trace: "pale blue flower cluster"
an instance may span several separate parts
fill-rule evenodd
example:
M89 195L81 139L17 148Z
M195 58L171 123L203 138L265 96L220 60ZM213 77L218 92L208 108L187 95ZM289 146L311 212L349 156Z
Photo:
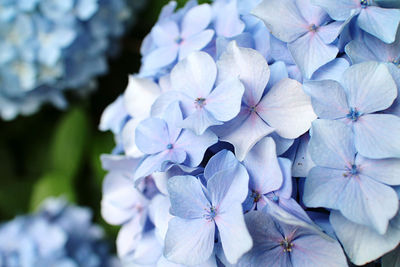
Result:
M112 154L102 156L103 167L109 172L103 184L102 215L109 224L122 226L117 239L118 254L124 263L136 266L296 266L348 266L348 260L359 266L381 258L390 266L395 266L400 238L399 196L400 192L400 110L399 98L400 80L400 11L393 1L338 0L215 0L210 5L189 1L183 8L176 11L176 2L171 2L163 8L158 21L142 44L142 67L139 73L130 76L126 92L104 111L99 129L113 131L117 144Z
M91 223L92 215L89 209L76 206L70 205L62 198L49 198L43 202L38 212L34 214L17 217L13 220L0 225L0 266L19 267L47 266L78 267L120 266L118 260L110 255L108 245L103 238L104 234L102 228Z
M95 76L107 72L107 57L115 47L114 43L123 33L127 22L133 14L126 0L0 0L0 117L7 120L15 118L19 114L30 114L36 111L44 102L49 102L60 108L64 108L67 104L63 97L63 91L67 89L86 90L94 87ZM144 1L134 1L140 3Z

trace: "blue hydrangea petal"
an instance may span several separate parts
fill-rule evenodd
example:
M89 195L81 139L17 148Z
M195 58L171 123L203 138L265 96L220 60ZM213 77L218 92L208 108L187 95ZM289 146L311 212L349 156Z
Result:
M161 47L172 46L176 43L176 39L179 38L179 28L175 21L171 20L163 20L155 25L152 30L151 33L152 39L157 46L161 48Z
M378 258L396 247L400 240L400 227L391 222L386 233L381 235L369 227L360 225L350 221L337 211L332 211L330 217L330 221L334 229L348 256L352 262L358 265L363 265Z
M280 136L275 132L272 132L270 136L274 139L276 146L276 152L279 157L281 155L288 151L289 149L293 144L295 140L293 139L287 139Z
M222 55L217 63L219 72L218 77L219 82L232 79L232 77L238 77L243 84L245 88L243 99L244 103L251 107L257 104L261 98L270 76L270 71L267 63L263 56L255 50L247 48L239 48L235 42L231 42L228 46L226 52Z
M344 25L343 22L339 22L335 21L337 22L332 22L326 25L322 26L318 28L317 33L321 38L325 44L329 44L336 40L343 29Z
M355 156L356 152L354 144L352 128L339 121L321 120L320 119L313 122L311 139L310 141L308 150L313 161L319 166L343 170L347 167L350 168Z
M374 158L381 158L400 157L400 140L398 137L400 133L400 119L398 116L387 114L369 114L361 117L353 126L355 137L355 145L359 153L365 157Z
M243 160L250 149L260 140L265 136L266 136L275 130L266 124L260 116L254 113L250 113L247 108L243 108L239 115L234 119L225 124L216 130L218 135L222 141L226 141L231 143L235 149L235 154L239 161Z
M193 100L200 98L206 98L211 91L215 82L217 74L217 68L215 62L211 56L204 52L197 52L193 53L177 64L171 72L171 81L173 90L181 91L182 92L193 98Z
M181 133L182 129L177 126L182 122L183 117L182 116L181 107L180 109L179 101L176 101L172 103L166 108L163 118L164 120L167 124L168 128L169 138L168 140L169 144L175 144L177 139Z
M360 170L360 174L367 176L379 182L389 185L400 185L400 159L392 158L382 160L378 160L366 158L358 154L356 158L355 164L361 166Z
M281 158L278 158L279 165L283 176L283 182L281 187L275 192L279 197L287 199L290 199L292 195L293 185L292 180L292 176L291 171L292 163L289 159L280 157Z
M212 114L214 118L220 121L228 121L232 119L237 116L240 111L241 107L242 97L245 90L243 84L236 78L230 80L226 80L219 84L210 94L207 98L205 108L207 110Z
M141 71L145 72L148 71L153 71L166 66L174 62L176 59L178 55L179 47L177 46L167 46L165 47L160 47L143 57L142 66L142 67Z
M161 118L163 117L168 106L172 103L178 100L180 101L180 105L182 109L182 113L185 114L189 114L193 113L196 109L194 104L194 100L187 95L183 93L176 91L167 91L160 95L153 103L151 107L151 116L153 117L157 117Z
M317 118L312 108L310 97L303 92L301 84L294 80L290 79L284 79L271 88L270 90L263 98L257 106L257 112L263 120L267 122L272 127L276 129L276 133L285 138L292 139L298 137L309 129L313 120Z
M388 110L385 110L389 113L391 113L400 117L400 74L400 68L399 68L393 64L388 64L388 68L397 86L398 90L398 96L391 106Z
M101 116L99 127L100 130L103 131L111 130L114 134L116 134L120 133L123 123L126 118L128 114L125 107L123 97L119 96L115 101L108 106L106 108L103 112Z
M216 32L218 36L222 36L227 38L231 38L236 36L240 34L244 31L246 25L240 18L238 11L238 6L241 1L234 0L230 1L216 1L213 6L214 12L217 14L214 20L214 25Z
M201 136L197 135L189 130L184 130L176 141L175 146L178 150L179 149L185 150L187 156L185 164L191 167L194 167L199 165L203 159L205 153L208 148L214 144L218 142L218 137L214 133L209 130L205 131Z
M345 51L348 56L353 64L357 64L366 61L378 61L377 58L370 50L365 44L364 42L357 40L353 40L345 46Z
M208 162L204 170L204 178L205 178L207 182L215 173L226 170L238 168L239 162L236 158L234 154L228 150L223 149L212 157Z
M75 8L75 12L77 13L78 18L80 18L82 20L87 20L95 14L95 13L98 9L98 0L78 0Z
M170 211L172 215L180 217L184 219L202 219L207 220L202 217L206 213L205 209L206 209L210 206L210 202L209 202L204 194L202 185L200 181L196 177L192 176L174 176L168 180L168 191L171 204L171 208Z
M224 206L221 206L221 214L218 214L215 218L215 222L218 228L219 233L221 240L222 245L226 258L230 263L234 264L238 261L241 256L252 248L253 244L252 239L246 227L242 207L237 201L232 203L225 203Z
M291 42L295 40L304 34L308 31L308 23L302 16L294 0L265 0L259 4L251 13L260 18L266 25L273 35L279 39L285 42Z
M148 118L139 124L136 129L135 136L136 144L140 151L146 154L152 154L160 152L166 150L169 143L169 136L168 127L167 123L163 120L158 118Z
M377 111L383 110L390 107L397 95L397 88L395 83L385 64L376 62L365 62L352 66L343 74L343 83L344 87L347 92L349 106L355 108L362 113L371 113Z
M181 36L185 39L189 37L199 33L205 29L206 29L209 24L210 24L212 15L212 11L210 5L206 4L201 4L203 5L199 5L192 8L187 12L183 18L182 23L182 29Z
M215 224L213 221L209 221L203 218L199 219L187 220L176 217L170 220L165 242L164 255L170 261L186 265L194 265L202 263L208 260L213 252L214 244Z
M182 121L179 126L183 128L189 129L193 131L194 133L198 135L202 135L210 126L220 125L224 124L223 123L216 119L208 110L204 108L200 108L193 113L191 114Z
M362 10L357 20L359 27L369 33L377 37L386 43L393 43L395 40L397 31L400 21L400 10L396 9L386 9L378 7L373 6L369 6L363 9Z
M329 0L311 0L311 4L312 3L324 9L329 15L331 17L335 20L340 21L344 21L353 15L354 15L360 12L361 8L361 4L357 1L349 0L338 0L334 2L333 2Z
M345 118L349 112L350 108L348 107L347 98L344 90L342 86L337 82L333 80L324 80L322 81L311 81L303 83L303 89L311 98L312 105L315 112L319 118L324 119L334 119Z
M398 28L396 39L393 43L389 44L387 44L383 42L379 39L369 34L365 33L363 36L363 40L365 44L374 55L376 55L377 61L390 62L391 62L399 57L400 51L400 28Z
M323 9L318 6L312 4L310 0L295 0L295 2L299 11L303 18L307 21L309 25L313 24L318 26L323 24L330 19L328 15Z
M389 220L395 216L399 205L397 195L393 189L374 180L362 175L354 176L344 176L344 171L318 167L314 167L310 172L306 179L303 200L307 207L323 207L340 210L345 217L360 224L366 225L374 229L382 235L386 232Z
M322 66L336 58L339 51L337 47L333 45L329 45L325 44L323 40L318 33L309 32L296 40L288 44L288 47L296 63L304 76L309 79L316 70Z
M141 235L141 238L133 253L126 257L127 259L125 263L122 259L122 265L128 264L128 265L132 263L136 264L152 266L152 265L156 264L157 260L161 257L163 248L159 241L155 235L154 230L150 230Z
M183 60L185 58L191 53L196 51L200 51L202 49L208 44L209 44L212 39L214 35L214 31L212 30L206 30L199 33L188 38L181 43L179 53L179 60Z
M320 68L315 72L314 73L312 77L312 80L334 80L340 82L342 78L343 74L348 67L350 66L349 61L343 58L337 58L332 61L328 63Z
M139 218L140 217L136 217L136 218L123 225L122 226L119 231L117 237L116 241L116 245L117 253L118 257L123 258L133 252L138 245L142 236L142 231L143 227L140 227Z
M256 191L260 194L265 194L277 190L281 187L283 182L283 178L281 170L276 153L276 148L274 140L270 137L265 137L258 142L247 154L243 162L249 174L250 178L250 189Z

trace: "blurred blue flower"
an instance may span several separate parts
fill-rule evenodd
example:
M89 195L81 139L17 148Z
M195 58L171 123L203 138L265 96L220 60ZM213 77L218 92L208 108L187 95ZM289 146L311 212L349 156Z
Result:
M92 224L91 219L92 215L89 209L68 205L64 199L54 199L50 198L45 201L40 209L36 214L17 217L17 218L0 226L0 265L3 266L72 266L116 266L117 262L110 256L106 242L103 239L103 230L98 226Z
M0 114L3 119L12 119L19 114L30 114L34 112L45 102L49 102L60 108L67 107L62 94L65 89L86 90L94 87L94 77L107 71L107 58L115 47L111 45L114 40L122 35L130 15L130 11L125 0L74 0L59 1L51 0L21 0L11 1L3 0L0 5Z

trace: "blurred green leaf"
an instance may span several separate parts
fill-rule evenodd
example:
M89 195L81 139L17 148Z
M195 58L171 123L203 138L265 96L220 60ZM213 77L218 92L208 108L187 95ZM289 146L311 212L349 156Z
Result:
M91 156L91 167L93 172L95 183L101 187L103 179L107 172L103 168L100 159L101 154L110 153L115 145L115 143L112 132L106 132L108 133L103 133L95 135L92 139Z
M50 159L51 161L50 170L56 171L64 174L64 177L73 179L81 165L84 152L86 148L86 143L88 135L88 120L85 113L79 108L74 108L64 115L57 127L53 138L50 153Z
M44 175L37 181L33 187L30 204L30 210L34 211L38 208L42 201L49 197L53 196L55 197L60 196L64 196L68 200L73 203L74 203L76 199L75 192L71 179L62 172L51 172Z
M11 183L5 183L1 185L0 190L0 213L2 218L5 219L5 218L10 219L19 214L23 214L28 210L30 201L29 200L32 186L32 182L20 181L14 181Z

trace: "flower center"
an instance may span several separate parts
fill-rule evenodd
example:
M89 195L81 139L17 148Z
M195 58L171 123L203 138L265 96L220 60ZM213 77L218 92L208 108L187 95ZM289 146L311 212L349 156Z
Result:
M261 194L258 192L254 190L252 190L251 198L252 197L254 201L254 203L257 203L261 198Z
M217 215L217 211L216 207L212 206L211 206L207 209L205 209L206 212L207 213L202 216L208 221L214 221L214 219Z
M372 1L370 0L360 0L361 7L364 8L368 6L370 6Z
M391 62L392 63L397 67L400 68L400 57L396 59L392 59Z
M345 177L354 176L358 174L359 172L358 166L354 164L352 164L350 168L348 167L346 167L346 171L347 170L343 175Z
M173 149L173 144L169 143L167 146L167 148L168 150Z
M349 113L345 116L350 119L354 122L356 122L361 115L359 111L355 108L350 108L350 109Z
M195 99L195 104L197 108L203 108L206 104L206 100L205 98L201 98L199 97Z
M292 243L286 238L284 238L280 243L280 244L282 247L284 252L291 252L293 247L293 243Z
M177 44L181 44L183 42L183 38L181 38L180 36L176 38L175 41Z
M311 24L309 27L309 31L312 32L317 32L318 28L319 27L314 24Z

